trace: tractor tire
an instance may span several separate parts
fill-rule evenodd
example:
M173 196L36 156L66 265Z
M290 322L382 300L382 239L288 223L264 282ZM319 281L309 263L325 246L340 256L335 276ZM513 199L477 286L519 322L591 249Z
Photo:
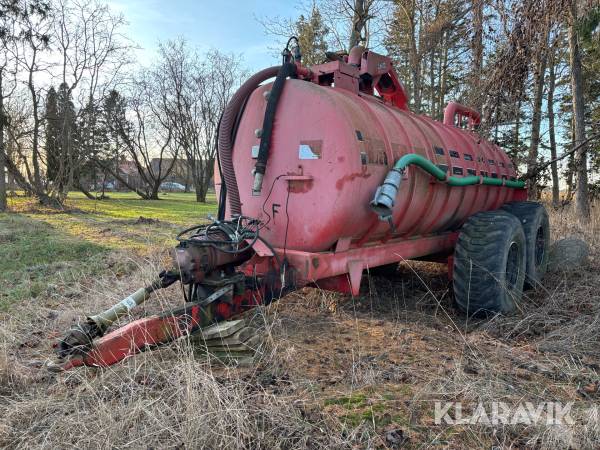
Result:
M525 234L526 246L526 266L525 289L534 288L539 285L548 268L550 249L550 228L548 215L543 205L536 202L514 202L503 205L502 209L514 215L521 223Z
M478 213L470 217L462 227L455 247L453 271L453 287L455 300L459 308L470 316L492 313L510 314L515 311L517 302L521 299L525 280L526 244L524 231L518 219L505 211L497 210Z

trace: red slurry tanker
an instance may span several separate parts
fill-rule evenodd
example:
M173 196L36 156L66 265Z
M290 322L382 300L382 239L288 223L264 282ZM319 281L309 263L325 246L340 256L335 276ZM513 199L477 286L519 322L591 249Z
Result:
M233 96L221 118L218 140L218 157L215 180L219 204L218 218L207 224L192 227L179 234L172 269L162 272L155 282L129 296L105 312L90 317L70 330L58 345L61 370L83 365L108 366L151 346L167 343L216 322L227 320L256 305L264 305L302 287L310 286L358 295L363 271L413 258L447 263L453 281L456 304L467 313L494 312L511 313L525 288L538 284L547 267L549 236L548 217L542 205L528 201L524 183L516 179L515 166L501 148L483 139L474 131L481 118L475 110L449 102L442 122L409 111L407 96L389 58L357 46L347 55L328 54L328 62L308 68L301 65L299 48L285 49L283 65L263 70L248 79ZM148 298L152 292L178 282L183 284L186 300L181 308L132 322L110 332L111 323Z

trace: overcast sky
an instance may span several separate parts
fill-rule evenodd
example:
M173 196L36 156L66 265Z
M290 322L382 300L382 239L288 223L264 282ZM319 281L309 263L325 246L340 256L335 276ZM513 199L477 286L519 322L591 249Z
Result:
M273 54L274 38L265 35L263 28L256 19L264 16L296 17L300 14L296 9L298 3L294 0L223 0L219 1L197 0L111 0L107 2L114 11L122 12L129 24L127 35L143 48L139 53L140 62L148 63L151 59L158 42L182 36L193 46L197 46L202 51L212 48L243 55L245 66L251 69L257 69L272 65L280 60Z

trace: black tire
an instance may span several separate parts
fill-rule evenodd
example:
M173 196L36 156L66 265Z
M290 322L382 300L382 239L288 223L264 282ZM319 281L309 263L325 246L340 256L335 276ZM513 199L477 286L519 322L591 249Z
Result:
M514 215L521 223L525 234L526 244L526 267L525 288L534 288L540 285L541 281L547 270L549 259L550 233L549 218L544 206L536 202L514 202L503 205L502 209Z
M516 304L522 296L525 274L525 235L519 220L507 212L498 210L478 213L470 217L461 229L455 249L453 271L453 286L455 300L459 308L469 315L480 315L490 313L511 314L516 308Z

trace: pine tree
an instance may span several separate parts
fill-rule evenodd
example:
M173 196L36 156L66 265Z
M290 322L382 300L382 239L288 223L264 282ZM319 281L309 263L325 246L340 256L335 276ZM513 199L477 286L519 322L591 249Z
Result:
M327 50L327 44L326 40L329 30L324 23L323 18L317 6L314 3L309 18L301 14L295 25L297 35L302 53L302 60L304 64L308 65L321 64L325 59L325 53Z
M61 192L64 186L68 183L72 182L73 173L76 168L79 156L78 139L77 132L75 108L71 99L71 92L67 84L63 82L59 87L57 93L58 118L59 134L59 151L58 170L55 181Z
M121 147L122 145L119 132L119 127L127 124L125 117L126 106L125 101L118 91L112 89L104 101L100 121L100 125L106 133L106 139L103 146L102 159L107 163L112 161L112 165L117 171L121 156ZM126 134L129 131L125 130Z
M46 174L49 181L56 182L58 177L60 161L60 142L61 136L57 94L55 89L51 86L46 97L46 105L45 116L46 120L45 129L45 145L47 169Z

